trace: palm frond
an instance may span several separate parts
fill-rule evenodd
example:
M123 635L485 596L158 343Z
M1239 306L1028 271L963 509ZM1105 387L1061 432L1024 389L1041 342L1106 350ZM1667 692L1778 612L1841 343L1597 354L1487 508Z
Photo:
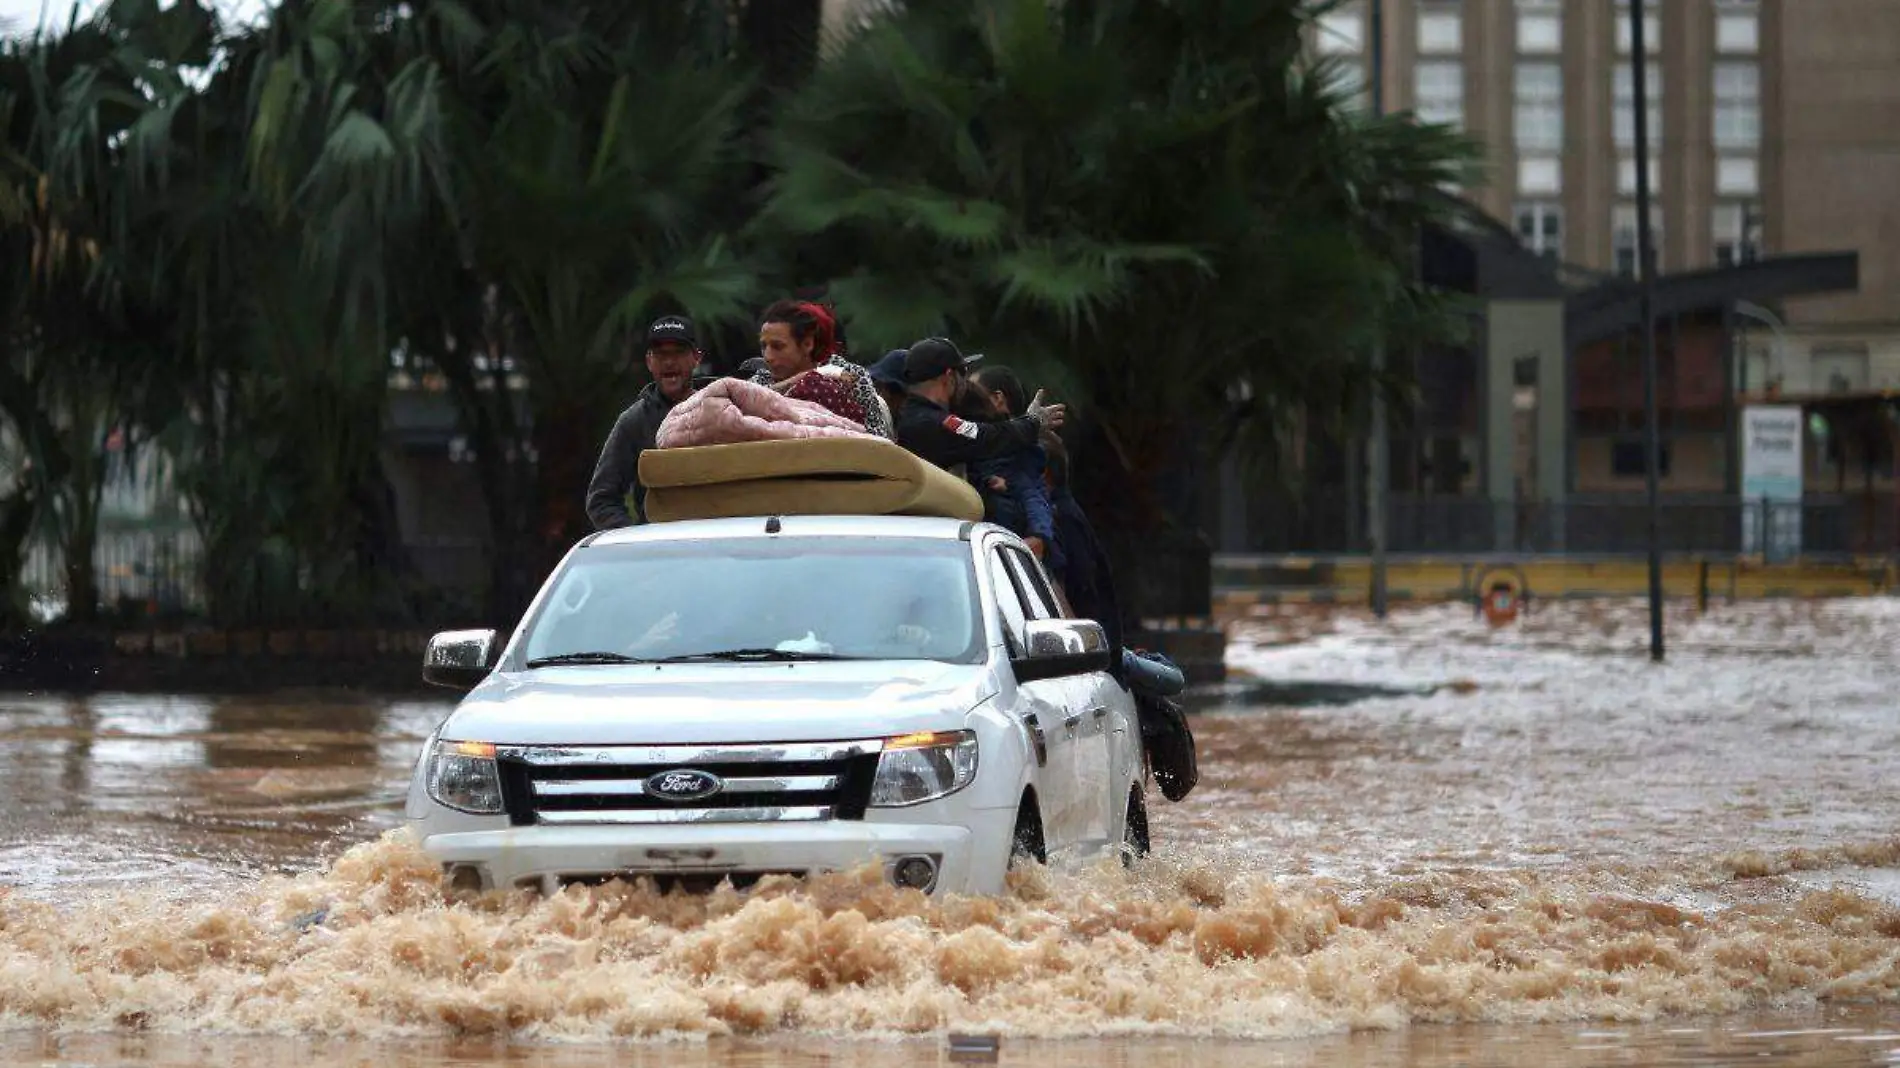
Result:
M758 277L758 267L735 253L722 238L713 238L697 248L686 250L669 262L646 265L633 285L613 302L596 335L594 349L608 353L615 349L614 339L635 336L662 308L676 308L694 317L705 329L750 322Z

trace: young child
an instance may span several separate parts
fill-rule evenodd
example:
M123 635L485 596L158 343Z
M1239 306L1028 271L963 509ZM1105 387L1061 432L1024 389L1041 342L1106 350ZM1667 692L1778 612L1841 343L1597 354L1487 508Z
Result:
M1054 571L1060 570L1062 557L1055 533L1055 518L1045 477L1047 458L1042 446L1034 446L1002 457L970 465L970 478L984 498L989 519L1022 536L1030 549ZM977 372L954 406L959 417L973 421L999 421L1021 413L1012 403L1021 398L1022 386L1006 368L993 367Z

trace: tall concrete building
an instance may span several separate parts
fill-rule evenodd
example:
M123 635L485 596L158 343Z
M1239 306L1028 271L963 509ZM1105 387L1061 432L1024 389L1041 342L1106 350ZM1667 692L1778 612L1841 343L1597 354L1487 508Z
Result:
M1900 0L1648 0L1644 16L1654 233L1661 272L1674 273L1744 263L1765 255L1858 250L1861 288L1853 295L1792 299L1779 309L1747 309L1737 384L1753 392L1773 382L1789 393L1900 387ZM1629 0L1382 0L1385 106L1460 127L1486 144L1488 174L1471 198L1513 229L1529 248L1583 268L1629 276L1637 271L1635 133ZM1357 0L1328 14L1316 28L1314 46L1366 86L1372 0Z

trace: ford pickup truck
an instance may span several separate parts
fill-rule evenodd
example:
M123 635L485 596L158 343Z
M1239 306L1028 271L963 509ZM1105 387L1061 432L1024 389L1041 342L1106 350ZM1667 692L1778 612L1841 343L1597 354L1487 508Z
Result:
M890 883L930 893L1000 893L1012 864L1146 852L1145 763L1135 702L1112 674L1105 632L1096 622L1063 618L1044 570L1018 537L994 525L924 516L789 516L659 523L590 535L564 556L506 641L493 631L448 631L431 639L422 665L427 681L468 691L423 745L406 804L408 822L456 889L559 888L570 884L647 877L664 887L697 888L878 864Z

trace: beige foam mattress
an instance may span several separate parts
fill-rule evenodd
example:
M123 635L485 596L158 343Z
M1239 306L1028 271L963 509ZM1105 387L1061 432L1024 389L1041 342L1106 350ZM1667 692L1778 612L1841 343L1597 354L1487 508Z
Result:
M981 499L969 484L892 443L880 440L820 438L649 450L641 454L638 477L646 488L645 509L650 521L781 515L926 515L979 521L984 517Z

